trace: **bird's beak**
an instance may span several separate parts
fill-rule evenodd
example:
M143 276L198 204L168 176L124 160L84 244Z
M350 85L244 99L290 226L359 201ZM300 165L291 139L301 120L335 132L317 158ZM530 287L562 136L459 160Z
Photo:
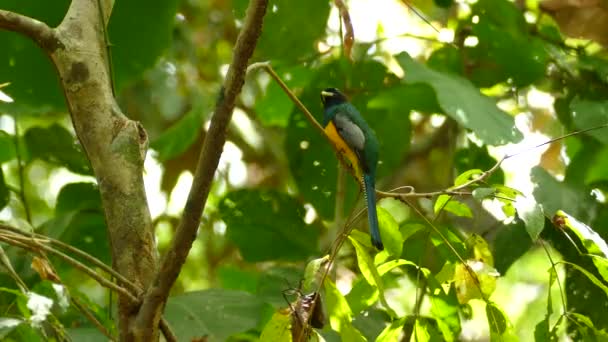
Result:
M324 97L331 97L335 94L334 93L326 91L322 91L321 94Z

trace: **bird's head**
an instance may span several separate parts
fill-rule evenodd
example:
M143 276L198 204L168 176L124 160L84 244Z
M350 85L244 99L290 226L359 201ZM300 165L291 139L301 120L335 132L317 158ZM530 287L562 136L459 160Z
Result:
M345 95L335 88L325 88L321 93L321 99L325 109L332 107L332 106L341 104L347 102L348 100Z

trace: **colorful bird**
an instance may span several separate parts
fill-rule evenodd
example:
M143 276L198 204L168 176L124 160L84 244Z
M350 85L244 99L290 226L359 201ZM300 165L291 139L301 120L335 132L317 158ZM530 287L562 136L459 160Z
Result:
M327 88L321 92L321 97L324 108L323 126L326 133L339 152L352 169L355 176L362 185L368 212L368 219L372 244L379 250L384 250L379 230L375 201L375 177L378 158L379 145L374 133L365 121L359 112L337 88Z

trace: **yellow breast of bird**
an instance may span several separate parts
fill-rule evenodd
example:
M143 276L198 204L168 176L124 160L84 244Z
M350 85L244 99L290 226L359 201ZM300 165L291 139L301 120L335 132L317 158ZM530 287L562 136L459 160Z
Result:
M358 158L354 151L350 148L338 132L337 129L331 120L328 125L324 128L325 134L329 137L336 149L339 153L339 157L344 161L358 180L361 181L362 179L362 170L359 166Z

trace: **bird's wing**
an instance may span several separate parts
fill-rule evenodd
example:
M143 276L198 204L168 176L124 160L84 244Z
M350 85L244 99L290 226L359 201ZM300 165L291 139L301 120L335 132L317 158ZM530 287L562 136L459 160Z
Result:
M363 130L356 124L344 113L338 112L334 118L334 123L339 134L344 140L357 154L360 158L364 148L366 139Z

